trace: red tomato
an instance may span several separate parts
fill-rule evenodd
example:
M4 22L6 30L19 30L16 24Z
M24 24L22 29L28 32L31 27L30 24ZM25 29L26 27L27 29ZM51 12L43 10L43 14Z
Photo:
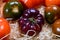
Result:
M41 5L43 0L19 0L19 2L21 2L25 8L28 7L29 8L33 8L38 6Z
M60 6L60 0L45 0L46 7L47 6L56 5Z
M0 18L0 38L1 38L10 33L10 28L9 24L4 18Z

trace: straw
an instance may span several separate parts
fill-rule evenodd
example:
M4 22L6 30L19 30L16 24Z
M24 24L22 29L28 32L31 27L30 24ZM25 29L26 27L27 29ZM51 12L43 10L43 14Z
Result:
M8 34L6 35L0 39L1 40L2 40L11 34Z

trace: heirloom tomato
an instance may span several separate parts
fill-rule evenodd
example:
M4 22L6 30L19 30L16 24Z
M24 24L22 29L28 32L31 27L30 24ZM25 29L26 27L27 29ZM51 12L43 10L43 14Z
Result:
M4 17L7 18L11 18L15 20L19 18L20 18L21 15L23 11L23 7L22 4L16 1L9 1L11 2L7 2L4 7L3 12Z
M39 11L33 8L25 10L22 16L21 16L19 20L19 24L21 28L21 32L25 34L28 34L30 36L36 35L39 34L39 33L42 29L43 23L44 25L44 20L43 16L39 13Z
M60 7L56 6L48 6L50 7L46 7L45 14L45 18L48 23L51 24L56 20L60 18Z

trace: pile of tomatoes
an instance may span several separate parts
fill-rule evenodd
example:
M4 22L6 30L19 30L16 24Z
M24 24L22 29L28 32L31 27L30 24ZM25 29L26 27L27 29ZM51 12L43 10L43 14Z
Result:
M4 7L3 8L2 15L3 13L3 18L0 18L0 38L1 38L10 33L10 26L6 19L9 18L7 19L11 18L11 21L15 21L18 20L19 26L21 27L19 27L22 33L24 34L28 34L30 36L35 36L39 34L39 33L42 29L42 27L44 24L45 19L47 23L51 25L52 25L52 32L56 34L60 35L60 2L59 4L60 0L2 0L3 3L1 4L5 3ZM45 16L45 17L42 16L37 9L37 8L41 6L41 5L45 6L45 14L44 12ZM35 34L36 35L34 35L34 34ZM6 38L6 40L7 40L7 39Z

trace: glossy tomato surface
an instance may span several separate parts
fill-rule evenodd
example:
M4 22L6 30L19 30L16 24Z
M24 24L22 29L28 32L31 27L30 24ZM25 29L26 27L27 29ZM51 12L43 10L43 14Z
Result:
M53 23L52 30L54 34L60 35L60 19L57 20Z
M46 7L47 6L56 5L60 6L60 0L45 0Z
M23 11L23 7L22 4L16 1L10 1L12 2L7 2L4 7L3 12L4 17L7 18L11 18L15 20L19 18L20 18L21 15Z
M42 5L44 1L42 0L17 0L22 3L25 8L32 8Z
M42 27L44 23L44 19L43 16L39 13L39 11L33 8L25 10L23 14L22 17L20 17L20 19L19 19L19 24L21 28L21 31L23 34L26 34L30 36L33 36L33 35L35 36L35 35L38 35L39 33L42 30ZM35 34L35 35L34 34Z
M46 6L45 13L45 18L48 23L51 24L56 20L60 18L60 7L56 6L48 6L47 8Z
M0 38L1 38L10 33L10 28L9 24L4 18L0 18Z

